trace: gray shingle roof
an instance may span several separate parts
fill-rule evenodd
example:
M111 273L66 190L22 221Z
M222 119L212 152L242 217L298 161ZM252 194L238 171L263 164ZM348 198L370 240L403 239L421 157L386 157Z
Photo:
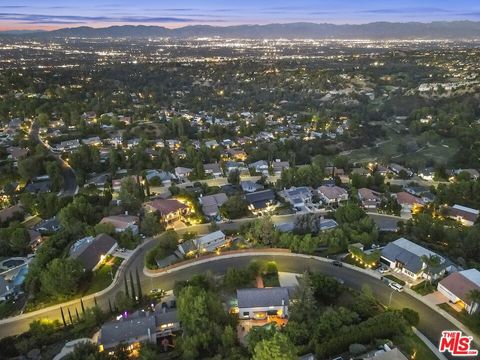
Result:
M123 319L119 321L113 321L105 323L101 328L101 331L99 341L106 348L115 346L121 342L129 343L137 341L143 341L147 339L149 335L149 330L152 337L155 337L156 329L156 318L152 313L144 316L138 315L133 315L131 318Z
M253 205L255 209L260 209L266 207L267 204L271 201L275 199L275 195L273 191L270 189L266 189L268 190L264 190L251 193L245 195L246 200L251 204Z
M288 306L289 298L289 293L288 288L282 287L274 287L272 288L260 288L238 289L237 292L238 307L241 308L267 307L270 306L280 306L284 305ZM281 304L283 300L284 304Z
M101 255L106 255L111 248L116 244L116 240L110 236L106 234L100 234L93 238L90 237L82 239L78 241L71 247L70 252L70 257L75 258L79 260L86 270L92 270L98 263L101 259Z
M416 274L422 269L423 263L420 257L408 251L393 243L389 243L386 247L382 249L381 256L393 262L398 261L404 264L405 268L410 271Z

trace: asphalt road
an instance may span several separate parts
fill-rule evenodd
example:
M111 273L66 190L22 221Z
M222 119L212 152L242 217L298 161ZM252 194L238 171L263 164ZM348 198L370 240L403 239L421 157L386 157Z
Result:
M62 159L60 155L56 154L53 150L51 146L42 141L39 135L39 127L37 123L38 122L34 122L31 127L30 131L30 135L33 140L38 143L42 145L49 151L52 156L56 158L60 165L62 169L63 174L64 182L63 188L59 196L74 196L78 190L75 173L68 163Z
M358 290L364 285L369 285L378 301L385 305L400 309L406 307L413 309L420 314L420 322L417 328L428 337L433 344L437 345L443 330L456 330L455 326L438 313L419 301L405 293L399 293L394 291L381 281L366 274L344 267L340 268L313 258L298 258L286 255L261 255L249 254L245 256L230 258L220 256L209 262L194 265L180 270L164 273L159 276L151 277L144 275L142 271L144 254L154 245L154 240L147 243L128 260L128 268L132 271L138 267L143 293L148 293L152 288L172 289L175 281L188 279L195 275L209 271L215 274L222 274L230 267L243 267L253 260L272 260L277 262L279 271L297 273L301 273L308 269L343 279L346 285ZM39 314L35 312L25 314L20 317L11 318L0 321L0 337L17 334L27 330L30 322L36 319L45 318L61 321L61 313L59 308L43 310ZM97 297L97 304L107 310L109 297L113 303L116 293L124 287L123 278L112 289L105 294ZM75 319L75 308L81 313L80 301L74 301L63 307L65 315L68 322L68 308ZM93 306L94 302L92 298L84 298L85 307Z

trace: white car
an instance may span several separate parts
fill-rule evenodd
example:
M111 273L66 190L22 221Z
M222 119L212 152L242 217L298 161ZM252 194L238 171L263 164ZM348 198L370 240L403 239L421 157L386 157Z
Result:
M388 272L389 270L389 268L385 267L381 267L379 270L380 273L383 274Z
M395 282L391 282L387 285L390 287L395 290L399 292L402 292L403 290L403 286Z

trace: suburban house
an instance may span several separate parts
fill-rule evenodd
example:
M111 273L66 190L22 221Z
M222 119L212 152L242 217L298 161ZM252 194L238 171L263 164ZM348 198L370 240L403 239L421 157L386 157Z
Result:
M373 190L366 188L362 188L358 189L358 196L361 202L363 207L367 209L376 209L379 204L380 204L381 200L379 193L373 191Z
M34 226L33 229L41 233L42 234L49 234L54 233L60 230L61 226L58 220L54 217L51 217L53 218L43 220L39 223Z
M159 214L164 222L169 223L179 220L190 213L190 210L188 206L175 199L155 199L144 204L144 208L145 208L147 212L155 212Z
M435 176L435 170L432 168L426 168L418 173L418 176L422 179L426 181L433 181L433 180Z
M405 216L416 212L417 207L421 207L425 204L422 199L404 191L391 195L394 196L399 204L402 208L401 213Z
M130 229L134 234L138 234L138 229L139 217L135 216L123 214L115 215L103 217L99 224L112 224L114 227L116 232L122 232Z
M100 234L95 237L91 236L83 238L75 242L70 249L69 253L69 257L79 260L85 270L92 271L98 268L105 256L112 253L117 247L117 243L115 239L106 234Z
M264 211L268 211L272 209L275 203L275 195L272 189L267 189L251 193L246 194L245 197L249 205L248 207L250 211L255 214L259 214Z
M227 161L226 163L225 161L225 166L226 174L228 175L229 172L237 170L241 172L247 170L244 163L242 162L231 161Z
M404 238L400 238L390 243L381 250L381 261L389 266L393 270L406 275L414 281L420 278L431 279L435 280L445 273L446 268L445 259L435 253L416 244ZM428 269L422 257L431 257L433 256L439 257L440 265L436 268L432 269Z
M240 185L243 191L247 193L251 193L256 191L261 190L264 188L263 185L256 183L250 180L246 180L248 181L242 181L241 180Z
M468 173L470 176L470 180L476 180L479 178L480 174L478 170L474 169L456 169L458 170L454 170L454 174L457 175L458 175L461 173Z
M87 180L85 184L88 185L92 185L96 187L101 190L105 190L105 184L109 182L110 180L110 175L106 173L102 173L104 174L92 174L92 176Z
M320 197L326 204L336 204L342 201L347 201L348 199L348 192L343 188L336 186L332 186L322 185L317 190Z
M155 314L139 312L127 317L123 317L119 320L111 321L103 324L100 330L98 339L99 351L105 351L112 350L121 343L133 350L139 348L141 343L156 343L157 338L156 333L157 327Z
M36 194L43 193L47 193L51 191L51 182L48 178L44 180L33 181L31 181L25 186L24 191L26 193Z
M197 253L212 252L226 244L226 235L221 231L219 230L214 232L207 234L192 240L185 241L181 243L177 247L176 254L179 258L187 256L192 256Z
M400 175L401 172L405 172L405 173L407 177L411 177L413 176L413 172L410 170L398 164L390 164L388 167L388 169L397 175Z
M226 244L226 238L224 233L220 230L204 235L195 239L194 242L197 249L201 252L211 252L222 246Z
M56 145L56 150L63 151L69 151L77 148L80 147L80 141L77 139L73 139L75 140L71 140L63 141L59 144Z
M146 170L145 177L150 183L154 178L158 178L164 186L170 186L173 179L174 181L175 177L176 176L168 172L162 170L160 171L153 169L150 170Z
M264 320L271 316L282 318L288 317L289 295L289 289L285 287L274 287L270 288L253 288L237 289L238 313L239 319L243 320L247 319Z
M259 160L259 161L252 163L248 165L249 169L254 169L255 172L259 174L268 175L269 166L267 161L263 160Z
M331 166L328 166L324 169L326 177L332 177L338 176L340 177L345 175L345 173L344 169Z
M359 168L353 168L350 173L352 175L369 176L370 176L370 171L368 169L361 167L357 167Z
M116 179L112 180L112 190L117 192L120 191L122 183L129 178L133 180L136 183L138 179L137 180L137 176L133 175L129 175L120 179Z
M221 168L220 164L216 163L210 163L208 164L204 164L204 170L205 174L210 176L217 177L221 177L223 173Z
M449 206L445 207L446 213L447 216L460 222L465 226L471 226L475 223L479 216L479 210L459 205L457 204L451 207Z
M271 163L273 164L271 164L274 175L281 175L282 171L285 169L289 169L290 167L290 166L288 161L281 161L278 159L275 161Z
M230 149L226 149L226 153L229 157L238 161L244 161L247 159L247 155L245 151L243 149L233 148L228 148Z
M284 199L288 202L295 208L299 210L305 207L305 203L310 203L312 199L312 192L310 188L304 186L302 187L292 187L281 192Z
M9 159L14 159L12 160L18 161L24 158L28 155L28 151L30 151L26 148L18 147L14 147L12 146L7 148L8 156Z
M224 193L218 193L216 194L203 196L199 198L199 201L202 206L202 210L205 216L212 218L218 217L219 213L219 207L223 205L228 199L227 195Z
M205 142L205 146L210 149L212 148L216 148L218 146L218 142L215 140L209 140Z
M183 180L187 179L190 175L192 173L193 169L184 167L176 167L174 170L176 177Z
M473 302L469 297L470 292L474 290L480 291L480 272L476 269L471 269L458 272L454 272L439 282L437 287L438 291L444 295L453 303L458 305L469 313L472 314L478 310L480 306L479 302Z

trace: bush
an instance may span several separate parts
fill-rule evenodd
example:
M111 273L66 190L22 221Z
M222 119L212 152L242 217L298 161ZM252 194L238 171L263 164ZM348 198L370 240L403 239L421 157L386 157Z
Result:
M158 240L158 244L147 253L145 259L145 263L148 269L156 269L158 268L156 260L164 258L173 252L177 248L178 242L178 234L174 231L170 230L165 232L160 236Z
M409 308L403 308L401 311L401 313L404 319L412 326L417 326L419 322L419 314L415 311Z

